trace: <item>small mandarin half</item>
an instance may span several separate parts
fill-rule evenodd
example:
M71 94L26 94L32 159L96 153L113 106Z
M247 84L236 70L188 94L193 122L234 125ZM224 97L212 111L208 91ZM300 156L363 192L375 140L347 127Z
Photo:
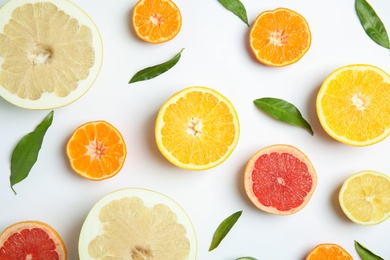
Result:
M314 167L306 155L295 147L290 145L282 144L276 144L264 148L258 151L249 161L245 169L244 184L246 193L254 205L258 208L266 212L278 215L289 215L300 211L310 200L317 184L317 176Z
M0 259L5 260L46 259L67 260L67 253L65 245L63 241L55 229L47 224L39 221L23 221L11 225L4 230L0 235Z
M327 260L325 259L334 260L353 260L352 256L343 248L339 245L331 243L323 243L325 244L320 244L314 247L308 254L305 259L306 260Z
M169 0L139 0L133 9L132 18L133 27L138 37L143 41L155 44L166 42L174 38L180 31L182 23L182 19L180 11L173 1Z
M84 178L97 181L106 179L115 176L123 167L127 152L124 140L120 132L113 126L109 123L104 121L92 121L79 126L73 133L67 142L66 153L72 168L75 172Z
M339 201L341 209L350 220L358 224L365 225L375 225L381 223L390 217L390 177L383 173L369 170L365 170L353 174L344 181L339 193Z
M173 164L179 167L190 170L207 170L220 164L228 158L235 148L238 142L240 131L239 121L235 110L232 104L228 99L218 92L210 88L198 86L193 86L182 90L170 97L161 107L156 120L155 135L157 146L165 158Z
M79 242L79 255L81 260L88 259L132 259L136 260L147 259L165 260L172 259L195 260L197 253L197 241L195 230L189 217L180 205L170 197L155 191L137 188L127 188L115 191L105 196L94 205L87 216L84 222L80 233Z
M257 60L262 63L269 66L278 67L286 66L294 63L298 61L304 56L311 46L311 32L307 22L303 16L292 10L285 8L276 8L278 9L264 11L258 15L251 27L249 37L249 44L252 51Z
M88 91L95 81L100 71L103 59L103 46L101 36L97 27L90 17L82 10L70 1L66 0L9 0L0 10L0 96L14 105L29 109L50 109L67 105L78 99Z
M375 66L366 64L353 64L338 68L329 75L324 81L317 95L316 104L317 115L323 128L330 136L336 140L349 145L358 146L368 146L379 142L389 136L390 132L390 102L387 101L390 96L390 74Z

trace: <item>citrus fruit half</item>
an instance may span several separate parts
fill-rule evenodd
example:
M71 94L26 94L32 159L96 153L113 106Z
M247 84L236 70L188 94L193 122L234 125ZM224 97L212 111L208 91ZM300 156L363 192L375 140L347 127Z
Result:
M151 190L135 188L127 188L112 192L101 199L94 205L86 218L81 230L79 241L79 253L80 259L104 259L108 258L117 259L182 259L195 260L197 252L197 241L194 228L188 216L185 212L174 200L167 196Z
M317 176L314 167L306 155L294 146L283 144L276 144L264 148L258 151L249 161L246 167L244 179L245 191L249 198L256 207L266 212L279 215L289 215L297 212L303 208L309 201L317 185Z
M387 99L390 95L390 75L385 72L381 69L372 65L362 64L353 64L336 69L328 76L323 83L317 95L316 104L317 115L321 124L324 129L332 138L348 145L361 146L365 146L374 144L386 138L390 133L390 104Z
M135 32L140 39L147 42L156 44L168 41L174 38L180 31L182 23L182 19L180 11L173 1L169 0L139 0L134 7L132 15L132 21Z
M266 10L258 15L251 27L249 35L249 44L252 51L257 60L263 64L275 67L287 66L298 61L304 56L311 46L311 32L308 24L304 17L295 11L285 8L278 8L273 10Z
M229 100L217 91L206 87L194 86L181 90L168 99L160 109L157 117L155 131L155 136L158 148L168 161L177 166L185 169L194 170L205 170L216 166L220 164L228 158L235 148L239 138L239 121L235 109Z
M21 259L46 259L67 260L67 253L66 248L60 236L52 227L45 223L37 221L22 221L14 224L6 228L0 235L0 259L8 259L12 260Z
M339 193L339 202L342 210L349 219L357 224L366 225L373 225L381 223L390 217L390 177L384 173L368 170L363 171L350 175L344 182Z
M75 172L86 179L95 180L103 180L115 176L123 167L127 152L124 140L121 134L114 126L107 122L103 121L92 121L79 126L73 133L67 142L66 153L72 168Z
M69 0L9 0L0 10L0 61L0 96L18 106L30 109L50 109L66 105L76 100L89 90L97 77L101 67L103 55L103 51L101 36L95 24L87 14Z
M326 243L324 244L320 244L316 246L310 251L306 257L306 260L323 260L327 259L336 260L353 260L352 256L343 248L339 245L330 243Z

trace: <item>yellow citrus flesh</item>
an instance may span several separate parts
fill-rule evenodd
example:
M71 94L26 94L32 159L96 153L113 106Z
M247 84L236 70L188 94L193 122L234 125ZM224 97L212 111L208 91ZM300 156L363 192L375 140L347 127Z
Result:
M10 0L0 10L0 46L0 96L18 106L30 109L50 109L66 105L76 100L89 90L99 73L103 57L101 36L96 26L88 15L70 1L66 0Z
M318 93L316 103L317 114L320 122L325 131L333 138L348 145L361 146L365 146L374 144L386 138L390 133L390 102L387 101L390 94L390 75L379 68L371 65L361 64L354 64L339 68L330 74L323 83Z
M344 181L339 193L339 201L341 208L348 218L357 224L366 225L373 225L378 224L386 220L390 215L390 177L385 174L378 172L367 170L353 174Z
M196 86L187 88L177 93L167 100L160 110L157 117L156 123L155 134L157 145L163 155L173 164L184 169L195 170L205 170L217 166L228 158L233 151L239 139L239 121L235 109L228 99L216 91L209 88Z
M157 260L176 259L182 259L195 260L197 252L197 241L194 228L188 216L185 212L175 201L163 194L150 190L134 188L128 188L115 191L105 196L95 204L89 213L81 229L79 244L79 251L80 259L153 259Z

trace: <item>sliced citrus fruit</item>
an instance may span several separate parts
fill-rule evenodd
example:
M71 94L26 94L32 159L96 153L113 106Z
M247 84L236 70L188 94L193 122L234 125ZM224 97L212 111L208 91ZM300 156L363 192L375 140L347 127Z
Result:
M104 121L92 121L79 126L73 133L67 142L66 151L71 167L76 173L85 178L92 180L103 180L115 176L123 167L126 156L126 146L123 138L120 132L112 125Z
M168 161L177 166L185 169L194 170L205 170L216 166L220 164L228 158L235 148L239 138L239 121L235 109L229 100L217 91L206 87L194 86L181 90L168 99L160 109L156 120L155 135L158 148Z
M264 148L258 151L249 161L245 169L244 184L246 193L254 205L258 208L266 212L279 215L289 215L297 212L307 205L317 185L317 176L314 167L306 155L294 146L283 144L276 144Z
M163 194L151 190L135 188L127 188L112 192L101 199L93 206L85 220L81 230L79 241L79 253L80 259L177 259L182 259L195 260L197 252L197 241L195 231L190 219L181 206L171 198Z
M249 43L252 51L257 60L266 65L277 67L286 66L294 63L300 60L310 48L311 44L311 32L308 24L304 17L295 11L285 8L279 8L272 10L266 10L258 15L251 27L249 37Z
M182 19L180 11L173 1L169 0L139 0L133 9L132 20L134 29L138 37L144 41L155 44L168 41L174 38L180 31L182 23Z
M381 223L390 217L390 177L387 175L379 172L368 170L363 171L350 175L344 182L339 193L339 202L342 210L349 219L357 224L366 225L373 225Z
M37 221L22 221L14 224L6 228L0 235L0 259L6 260L27 259L42 259L65 260L67 259L67 253L65 245L57 232L52 227L45 223Z
M365 146L374 144L386 138L390 133L390 104L387 99L390 95L390 75L385 72L381 69L375 66L366 64L354 64L341 67L332 72L324 81L317 95L316 104L317 114L320 122L325 131L334 139L349 145L360 146Z
M310 251L306 257L306 260L328 260L326 259L333 260L353 260L352 256L343 248L339 245L331 243L327 243L323 244L320 244L316 246Z
M49 109L64 106L76 100L89 90L99 73L103 57L101 36L95 24L85 12L68 0L9 0L0 10L0 61L0 96L18 106L30 109Z

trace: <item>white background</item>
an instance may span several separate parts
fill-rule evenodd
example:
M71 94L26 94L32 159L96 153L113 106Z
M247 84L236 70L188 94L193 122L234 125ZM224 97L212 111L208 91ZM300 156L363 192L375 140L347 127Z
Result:
M318 89L326 76L338 67L355 63L369 63L390 72L390 60L389 51L373 42L363 31L356 14L353 0L338 0L318 1L308 0L242 1L246 8L250 25L263 10L285 7L295 10L306 18L312 31L312 46L299 62L284 68L273 68L262 65L255 60L248 46L249 28L237 17L228 11L216 0L175 0L183 16L182 31L172 40L157 46L138 40L131 25L131 12L136 0L75 0L74 2L89 14L100 30L104 46L104 59L101 71L95 84L82 98L66 107L55 109L54 120L46 135L38 160L27 179L15 186L17 196L10 190L9 179L11 154L17 142L40 123L49 111L35 111L19 108L0 99L1 132L0 137L0 231L17 221L38 220L48 223L58 231L66 244L70 260L78 259L78 237L83 222L91 207L103 196L117 189L128 187L140 187L159 191L175 199L188 213L196 229L198 240L198 260L229 260L244 256L251 256L260 259L300 260L318 243L336 243L344 247L354 258L359 259L352 242L358 241L385 259L389 259L390 220L376 226L360 226L349 221L340 209L337 198L340 185L352 173L367 169L390 173L390 138L367 148L351 147L333 140L321 128L315 110L315 100ZM201 172L191 172L172 166L158 151L154 138L155 119L159 109L166 99L181 89L195 84L214 88L230 99L237 111L241 126L240 140L232 155L222 164L213 169ZM318 174L318 186L311 200L303 210L291 216L275 216L256 209L247 198L243 186L244 169L251 156L261 148L275 143L284 143L296 146L310 158ZM129 151L122 171L113 178L100 182L86 180L73 173L69 166L65 153L65 146L70 134L80 125L91 120L105 120L112 123L123 135ZM281 98L296 105L315 131L314 137L303 129L285 124L266 115L254 106L253 99L267 96ZM178 52L185 47L180 61L173 69L154 79L129 85L128 80L140 69L166 61ZM221 244L213 252L207 252L213 233L222 220L238 210L243 210L242 216ZM390 2L382 0L370 0L371 4L390 30ZM0 6L7 1L0 0Z

